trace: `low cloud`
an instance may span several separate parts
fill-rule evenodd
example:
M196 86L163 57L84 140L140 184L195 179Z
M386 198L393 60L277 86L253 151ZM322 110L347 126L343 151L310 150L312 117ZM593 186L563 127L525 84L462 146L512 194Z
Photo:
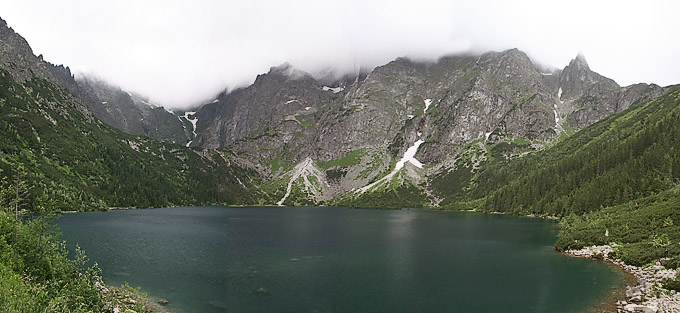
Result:
M253 83L256 76L286 62L311 73L348 73L386 63L402 55L418 59L435 59L442 55L470 51L503 50L516 47L526 52L536 61L553 67L563 67L580 51L585 54L592 69L625 85L640 82L652 82L662 85L680 83L680 42L674 39L680 22L672 16L680 7L676 2L657 0L631 4L614 1L525 1L520 3L497 0L465 1L423 0L419 1L301 0L284 1L266 0L232 1L204 0L190 1L151 1L125 0L108 2L76 0L51 1L25 0L0 3L2 18L29 41L36 54L43 54L48 61L68 65L77 73L92 73L126 89L149 96L152 101L174 108L185 107L208 100L221 91Z

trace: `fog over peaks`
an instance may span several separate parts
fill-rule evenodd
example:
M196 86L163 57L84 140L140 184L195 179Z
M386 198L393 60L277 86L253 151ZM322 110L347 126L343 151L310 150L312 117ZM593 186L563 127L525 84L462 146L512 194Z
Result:
M419 1L299 0L285 1L263 0L233 1L204 0L188 1L96 1L74 0L52 1L25 0L0 2L0 12L9 25L28 40L36 53L53 63L68 65L77 74L93 74L130 91L149 96L151 100L171 108L182 108L209 100L222 91L248 85L260 74L287 62L296 68L327 80L381 65L403 55L418 60L433 60L442 55L469 52L499 51L517 47L538 63L559 68L565 67L578 52L586 54L592 69L625 85L640 82L650 82L666 85L680 82L680 41L674 39L680 22L674 15L680 10L680 4L672 1L654 0L641 3L578 0L565 2L531 0L514 2L497 0L465 1L423 0Z

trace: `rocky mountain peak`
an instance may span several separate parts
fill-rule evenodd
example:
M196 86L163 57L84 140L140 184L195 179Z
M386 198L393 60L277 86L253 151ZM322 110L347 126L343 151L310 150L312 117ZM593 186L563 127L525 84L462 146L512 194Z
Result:
M288 63L283 63L285 64L270 68L269 73L258 75L252 86L256 86L260 89L264 89L270 96L274 96L276 94L283 94L290 93L293 86L305 89L311 87L315 87L320 88L318 82L311 74L296 68Z
M576 58L571 61L570 64L575 64L573 65L579 66L586 69L589 69L589 67L585 57L581 52L579 52L576 57Z
M559 109L563 114L567 108L571 111L566 120L572 128L580 129L614 113L624 110L636 102L643 101L659 96L663 93L663 88L643 84L634 88L622 88L613 80L603 76L591 70L583 54L579 53L560 74L558 84L554 91Z
M590 85L599 83L605 85L610 89L617 89L620 87L612 80L596 73L591 70L583 54L579 53L576 58L571 60L568 66L564 68L560 75L559 83L567 88L576 87L571 85L577 84L580 89Z
M275 66L271 67L268 73L269 74L275 74L284 75L289 71L293 70L293 66L290 63L286 62L278 66Z
M499 62L505 60L519 61L522 62L526 61L530 61L529 57L523 52L516 48L511 49L498 52L492 51L484 53L479 59L481 63L490 62Z
M488 52L480 56L476 64L485 70L495 72L499 74L503 72L503 75L511 73L513 75L534 74L535 70L535 66L529 57L523 52L515 48L499 52Z
M30 79L34 75L41 76L52 81L52 82L70 87L74 87L73 76L69 68L63 65L55 65L43 60L43 55L36 56L27 41L19 34L14 31L4 20L0 18L0 59L4 68L8 69L15 79L22 81Z
M23 82L31 79L35 77L40 77L58 85L64 86L76 94L78 88L74 78L69 68L62 65L57 65L44 61L42 55L38 56L34 55L32 48L24 38L7 25L6 21L0 19L0 67L8 71L17 82ZM73 105L87 117L91 117L89 110L81 101L74 101Z
M288 62L287 62L275 67L271 67L268 73L269 76L281 76L287 79L297 80L306 79L313 79L313 76L311 74L296 68ZM259 75L258 78L259 78L263 75Z
M585 57L582 53L578 53L578 55L573 59L572 59L567 67L565 67L564 72L583 72L590 71L590 69Z
M500 53L503 55L517 57L523 59L529 59L527 55L522 51L521 51L517 48L514 48L506 50Z
M255 82L250 86L225 93L219 97L217 102L207 104L197 110L199 135L196 141L198 145L209 148L215 148L227 146L237 142L251 140L250 145L246 149L253 151L258 151L259 147L277 148L282 144L286 144L291 140L303 140L302 135L304 131L311 131L314 125L312 116L320 104L328 103L335 94L322 86L312 75L296 68L287 62L277 67L272 67L268 73L257 76Z
M577 58L572 59L567 67L565 67L564 71L566 72L575 73L579 73L584 74L582 73L590 72L590 69L585 57L582 53L577 53L579 54L575 57Z
M28 80L31 76L31 70L36 69L41 62L41 60L34 55L32 50L27 41L10 27L7 24L4 20L0 19L0 55L1 65L9 71L16 80L21 81Z

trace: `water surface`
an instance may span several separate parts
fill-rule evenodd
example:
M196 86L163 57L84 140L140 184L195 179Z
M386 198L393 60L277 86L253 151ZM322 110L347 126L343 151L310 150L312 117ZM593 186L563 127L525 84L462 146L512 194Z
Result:
M76 243L102 268L105 281L110 284L140 286L152 297L170 300L170 309L179 312L579 312L599 302L623 283L623 274L606 264L564 256L554 252L552 247L557 230L554 221L462 212L442 212L423 210L355 210L340 208L244 207L179 207L173 208L66 214L56 221L70 246Z

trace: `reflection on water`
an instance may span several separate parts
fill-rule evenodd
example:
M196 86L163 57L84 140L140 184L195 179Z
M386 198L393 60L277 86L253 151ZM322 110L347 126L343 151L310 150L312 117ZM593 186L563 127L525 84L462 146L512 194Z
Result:
M604 264L562 256L552 250L556 229L554 222L534 219L456 212L438 212L422 210L352 210L340 208L285 208L262 207L238 208L212 207L175 208L68 214L57 221L70 245L79 244L91 259L98 262L108 283L118 285L128 282L134 286L139 285L153 297L168 299L170 308L179 312L576 312L600 300L622 283L622 275Z

